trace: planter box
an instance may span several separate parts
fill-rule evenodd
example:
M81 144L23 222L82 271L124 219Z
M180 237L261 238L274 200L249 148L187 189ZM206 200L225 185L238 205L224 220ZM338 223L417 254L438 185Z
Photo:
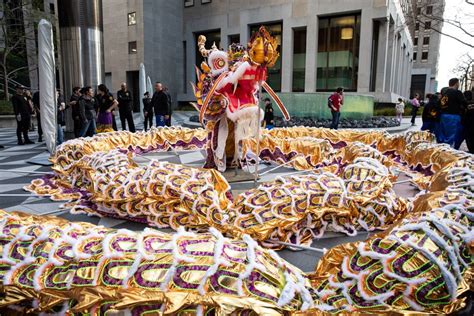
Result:
M14 115L0 115L0 128L16 128L17 124L17 123L16 119Z

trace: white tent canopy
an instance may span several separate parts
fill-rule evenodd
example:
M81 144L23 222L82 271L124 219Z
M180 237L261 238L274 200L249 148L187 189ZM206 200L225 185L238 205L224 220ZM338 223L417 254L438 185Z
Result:
M53 154L56 149L57 127L57 114L56 81L55 66L54 47L52 26L49 21L43 19L39 22L38 33L38 57L39 79L40 102L41 116L41 125L43 130L46 146L49 152Z
M144 119L143 104L142 99L144 96L145 91L146 93L146 76L145 67L143 63L141 63L139 69L139 96L140 112L142 119Z

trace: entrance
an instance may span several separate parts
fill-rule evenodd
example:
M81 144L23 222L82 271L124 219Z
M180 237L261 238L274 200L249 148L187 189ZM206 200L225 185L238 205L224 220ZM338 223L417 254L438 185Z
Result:
M139 96L139 71L128 71L126 72L127 80L127 84L128 88L132 95L133 100L132 101L133 107L133 111L136 112L140 112L140 106L141 96Z

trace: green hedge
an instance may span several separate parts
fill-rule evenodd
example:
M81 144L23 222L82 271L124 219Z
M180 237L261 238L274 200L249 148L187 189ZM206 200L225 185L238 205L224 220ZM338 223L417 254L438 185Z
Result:
M13 109L11 102L11 101L0 100L0 115L12 115L14 114Z

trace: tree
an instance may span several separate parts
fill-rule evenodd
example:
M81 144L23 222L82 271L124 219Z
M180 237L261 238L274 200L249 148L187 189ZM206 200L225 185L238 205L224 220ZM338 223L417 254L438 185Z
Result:
M17 78L19 74L28 74L29 71L36 71L36 69L29 67L28 62L29 57L36 61L36 41L37 25L40 19L45 18L51 20L52 18L51 14L44 12L44 0L1 0L0 7L0 37L3 41L0 44L0 74L2 81L5 101L9 99L9 90L10 80ZM25 85L28 79L23 79Z
M410 22L416 27L418 25L450 38L470 48L474 48L474 25L472 22L474 18L474 0L462 0L463 5L458 5L458 9L449 14L444 14L444 7L440 5L437 1L422 1L420 5L417 0L413 0L413 5L414 11ZM450 26L448 31L446 26ZM456 5L451 2L450 5Z
M462 56L458 64L453 70L453 72L457 74L457 75L460 79L461 87L464 91L469 90L474 79L472 76L473 76L474 64L474 57L473 57L469 54L464 54L466 55Z

